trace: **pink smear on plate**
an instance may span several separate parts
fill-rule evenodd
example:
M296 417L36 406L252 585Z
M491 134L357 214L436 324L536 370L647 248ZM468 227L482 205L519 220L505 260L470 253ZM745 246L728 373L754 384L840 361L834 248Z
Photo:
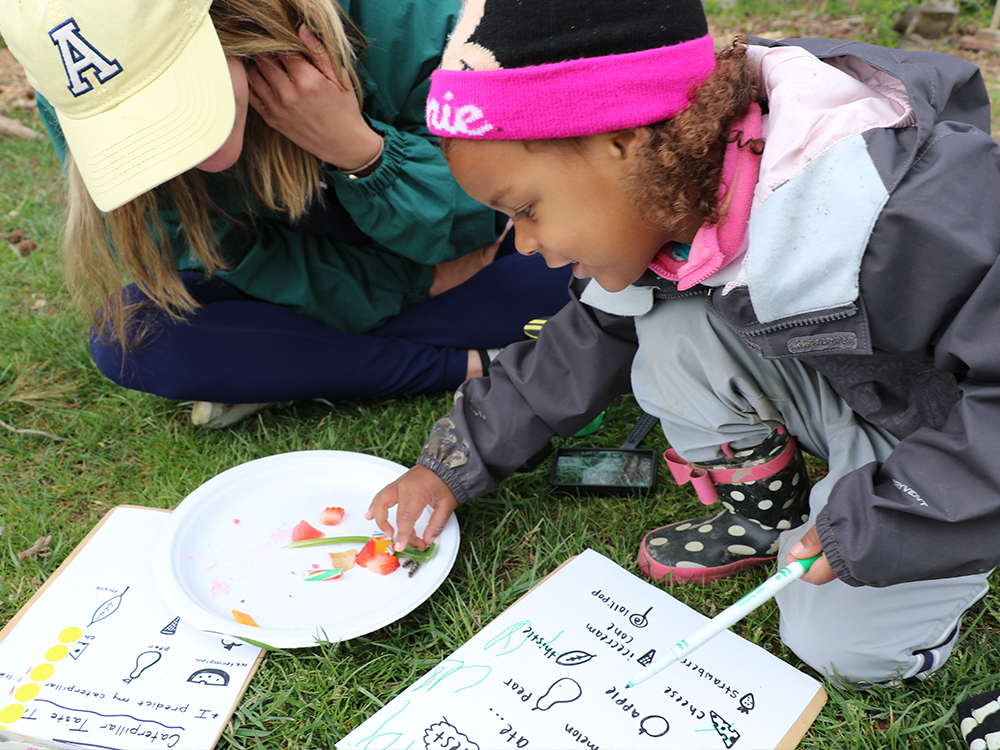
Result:
M230 587L228 583L223 581L215 580L212 583L210 591L213 599L217 599L229 593L230 591Z
M289 528L289 524L283 524L276 532L271 535L272 545L283 545L291 542L292 529Z
M244 574L253 567L257 560L270 549L289 543L291 539L291 530L285 525L271 535L269 541L264 542L253 549L242 560L231 562L216 561L206 566L205 570L217 568L222 568L236 574Z

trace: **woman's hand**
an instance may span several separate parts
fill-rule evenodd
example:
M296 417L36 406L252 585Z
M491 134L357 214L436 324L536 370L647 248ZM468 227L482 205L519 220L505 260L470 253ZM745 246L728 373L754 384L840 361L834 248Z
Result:
M347 171L359 169L376 157L382 147L382 137L370 128L361 113L351 80L345 69L334 71L325 47L303 26L298 35L312 52L311 60L301 55L257 57L246 69L250 87L250 103L266 122L301 147L325 162Z
M379 492L364 517L369 520L375 520L380 529L395 540L395 550L400 551L410 544L419 549L425 549L442 531L458 504L454 495L444 482L431 470L421 465L416 465L405 474ZM434 509L422 538L413 538L415 523L428 505ZM387 518L388 511L393 506L397 506L396 519L398 528L394 531Z
M786 556L786 563L790 563L797 559L802 559L821 554L823 550L816 527L812 526L802 538L791 547L790 554ZM824 554L812 564L809 571L802 576L801 580L818 585L834 580L835 576Z
M434 297L465 282L494 260L500 245L512 227L512 222L508 222L507 226L496 241L454 260L436 264L433 269L432 284L428 293L428 297Z

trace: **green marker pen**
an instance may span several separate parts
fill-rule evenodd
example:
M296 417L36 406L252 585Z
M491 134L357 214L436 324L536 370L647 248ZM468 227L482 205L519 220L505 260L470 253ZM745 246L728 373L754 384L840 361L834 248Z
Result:
M678 642L663 656L655 660L627 683L626 688L638 685L677 661L685 658L687 654L730 627L766 601L772 598L781 590L807 572L820 555L814 557L795 560L690 635Z

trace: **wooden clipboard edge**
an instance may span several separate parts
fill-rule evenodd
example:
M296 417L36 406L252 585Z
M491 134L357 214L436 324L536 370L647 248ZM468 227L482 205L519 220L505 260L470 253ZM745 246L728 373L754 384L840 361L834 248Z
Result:
M797 746L816 719L827 700L828 694L821 685L817 692L795 722L775 748L775 750L792 750Z
M823 687L819 686L818 690L809 703L776 746L774 750L794 750L812 725L828 699L828 695ZM511 607L515 606L573 560L577 557L574 555L564 561L513 603Z
M545 583L556 574L577 557L577 555L573 555L567 559L546 575L513 603L511 606L515 605Z
M34 603L39 599L55 580L69 565L96 534L113 513L120 508L129 508L154 511L170 514L171 510L130 504L121 504L109 509L67 557L46 580L32 596L0 631L0 643L5 639ZM228 715L215 738L213 745L217 745L239 703L247 689L251 680L255 675L267 651L261 648L259 654L250 668L237 696L229 710Z

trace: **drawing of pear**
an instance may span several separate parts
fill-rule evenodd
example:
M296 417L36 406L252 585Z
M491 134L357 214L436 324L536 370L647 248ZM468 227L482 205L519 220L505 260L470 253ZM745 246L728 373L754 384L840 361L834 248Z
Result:
M580 698L582 694L582 687L573 679L564 677L559 679L550 686L546 693L537 700L536 705L532 710L548 710L553 706L560 703L567 703L572 702Z
M161 660L162 654L157 651L145 651L136 657L135 669L130 674L128 678L123 678L123 682L128 683L141 676L144 671Z

